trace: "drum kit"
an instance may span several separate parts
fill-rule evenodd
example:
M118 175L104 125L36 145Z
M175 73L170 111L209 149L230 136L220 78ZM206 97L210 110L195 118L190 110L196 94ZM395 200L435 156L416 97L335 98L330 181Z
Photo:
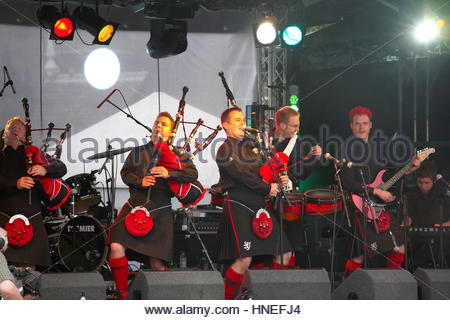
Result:
M71 188L71 195L68 202L54 213L46 217L44 221L50 244L50 252L55 271L85 272L98 270L105 262L108 253L107 244L107 230L113 221L114 214L104 203L100 193L96 188L96 174L102 170L98 170L91 173L83 173L72 176L63 181ZM111 160L112 173L114 169L114 156L129 151L132 147L110 150L98 153L88 158L90 160L106 158L103 168L108 160ZM111 182L111 195L110 199L114 199L114 182ZM109 208L114 207L110 204Z

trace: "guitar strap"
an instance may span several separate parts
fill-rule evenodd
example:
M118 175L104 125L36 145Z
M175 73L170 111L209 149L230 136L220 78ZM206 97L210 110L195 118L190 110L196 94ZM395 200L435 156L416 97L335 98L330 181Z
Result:
M297 137L295 134L293 137L291 137L289 142L283 152L284 153L289 157L296 143ZM291 180L289 180L289 182L287 186L286 187L286 191L290 191L293 190L293 184Z

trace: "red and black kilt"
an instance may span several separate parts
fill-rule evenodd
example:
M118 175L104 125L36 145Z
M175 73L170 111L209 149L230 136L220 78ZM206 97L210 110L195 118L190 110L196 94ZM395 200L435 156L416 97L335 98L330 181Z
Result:
M384 254L394 249L395 243L394 245L393 236L398 247L405 243L405 235L404 231L400 226L397 220L391 215L390 220L390 228L383 232L377 234L371 221L368 220L366 226L366 235L365 240L368 246L363 246L364 236L364 216L358 211L355 209L351 215L352 229L352 236L353 236L350 249L352 258L364 254L363 250L367 250L370 258L378 254ZM393 237L390 235L389 231L392 231Z
M10 218L16 214L21 214L28 218L33 227L33 238L28 244L18 247L9 244L7 249L5 255L9 263L16 263L28 265L47 266L51 266L51 261L47 233L45 229L42 215L40 212L40 208L41 204L39 196L36 190L32 189L32 206L28 206L28 190L20 190L12 196L0 200L0 225L3 229L5 224Z
M172 261L173 241L173 219L172 210L170 206L170 197L169 202L165 201L158 201L152 200L145 206L152 215L154 224L152 230L146 235L142 237L136 237L129 234L125 226L125 217L131 210L130 205L125 204L122 208L118 216L111 227L109 233L108 244L115 242L119 243L125 247L144 255L154 257L166 261ZM139 195L133 196L127 201L133 206L139 206L147 203L145 196Z
M270 236L266 239L261 239L254 234L252 228L252 220L258 210L265 207L265 202L263 196L256 196L246 188L239 188L233 191L230 190L224 199L222 220L221 221L218 233L218 243L215 255L215 261L222 262L233 260L237 258L244 257L264 255L274 255L280 253L280 227L278 221L271 212L273 224L273 230ZM287 252L292 251L292 247L283 232L283 252Z

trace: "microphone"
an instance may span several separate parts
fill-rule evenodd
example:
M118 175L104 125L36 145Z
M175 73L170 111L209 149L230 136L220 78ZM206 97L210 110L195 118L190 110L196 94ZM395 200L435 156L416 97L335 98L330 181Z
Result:
M345 162L344 161L343 159L342 161L334 157L329 153L325 153L324 156L326 159L331 160L337 164L341 164Z
M11 86L13 93L14 94L16 94L16 91L14 87L13 82L11 79L10 75L6 66L4 66L4 70L8 79L8 82Z
M0 237L0 252L2 250L5 244L6 243L4 238Z
M98 108L99 108L109 99L111 95L117 91L117 89L113 89L106 97L107 98L103 99L97 107Z
M357 167L367 167L367 165L365 164L359 164L351 162L348 162L347 165L348 168Z
M187 86L184 86L182 90L182 91L184 95L187 94L187 93L189 89Z
M447 187L448 188L450 188L450 184L443 178L442 174L437 174L435 178L436 178L436 182L437 181L441 180Z
M244 125L244 126L241 127L241 131L242 130L247 133L252 134L258 134L261 132L257 129L248 127Z

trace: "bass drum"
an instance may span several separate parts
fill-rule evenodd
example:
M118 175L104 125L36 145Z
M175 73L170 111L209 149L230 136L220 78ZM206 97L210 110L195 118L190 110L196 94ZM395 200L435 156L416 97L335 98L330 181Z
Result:
M107 238L105 230L101 223L96 219L87 215L79 215L66 222L59 233L57 245L60 260L67 269L72 272L84 272L98 270L106 260L107 250Z
M70 212L73 214L79 213L83 213L87 212L90 208L98 205L101 201L101 197L99 192L95 188L95 176L91 174L80 174L69 177L65 182L65 183L70 186L75 197L74 211L71 203L70 208ZM72 196L69 200L73 201Z

